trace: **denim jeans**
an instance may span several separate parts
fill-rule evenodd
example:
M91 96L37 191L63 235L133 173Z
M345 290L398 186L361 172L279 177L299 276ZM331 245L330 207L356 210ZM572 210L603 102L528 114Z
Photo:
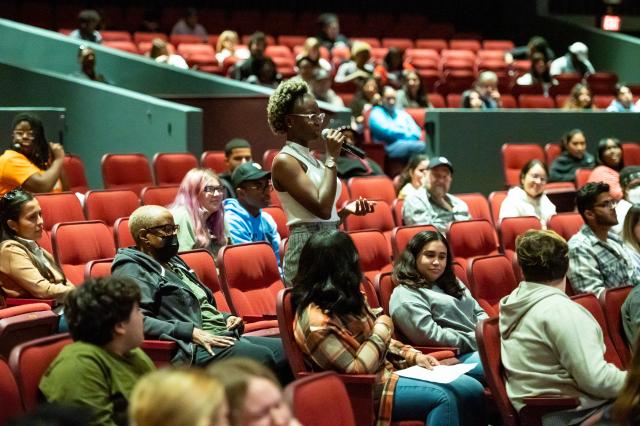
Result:
M445 384L432 383L419 380L400 377L395 390L392 416L394 421L411 420L423 420L430 426L486 425L484 393L484 388L478 381L467 375L462 375L451 383Z
M408 159L412 156L416 154L422 154L426 153L427 147L425 141L415 140L397 140L389 144L385 144L385 149L386 153L389 158L398 159Z
M478 363L473 369L466 373L468 375L472 377L480 382L484 385L486 385L486 381L483 369L482 363L479 357L479 353L477 351L471 352L461 355L456 356L460 361L460 362L465 364Z

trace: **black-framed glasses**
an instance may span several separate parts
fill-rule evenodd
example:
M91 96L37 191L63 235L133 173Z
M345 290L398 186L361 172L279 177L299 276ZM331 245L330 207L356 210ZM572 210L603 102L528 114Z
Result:
M325 113L319 113L301 114L291 113L287 115L294 116L303 117L310 121L320 122L324 122L326 115Z
M163 235L172 235L178 232L179 232L180 226L176 224L167 224L163 225L160 225L148 228L145 228L147 232L161 231Z
M609 209L613 209L617 206L618 202L615 200L608 200L606 201L598 204L594 204L594 207L603 207Z
M224 191L224 187L221 185L216 186L208 185L203 188L203 192L213 194L215 194L215 192L223 193Z

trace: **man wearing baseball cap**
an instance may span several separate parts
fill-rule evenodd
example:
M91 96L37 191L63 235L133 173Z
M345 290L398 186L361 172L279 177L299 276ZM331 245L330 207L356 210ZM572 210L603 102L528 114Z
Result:
M584 77L595 72L595 70L588 58L588 48L583 42L575 42L569 46L568 51L565 55L553 61L550 66L550 74L555 75L565 73L577 73Z
M270 202L271 185L270 181L271 173L262 170L258 164L247 162L236 167L231 176L231 182L235 190L236 198L228 198L223 201L224 213L225 231L232 244L236 244L261 241L265 241L271 245L275 253L280 266L279 244L281 239L278 233L275 221L268 213L262 211L262 208L267 207Z
M412 194L405 200L403 210L403 217L406 225L429 224L434 225L440 232L446 232L453 222L471 219L466 203L448 192L452 183L453 167L448 159L440 156L431 158L428 165L428 174L425 188L419 190Z

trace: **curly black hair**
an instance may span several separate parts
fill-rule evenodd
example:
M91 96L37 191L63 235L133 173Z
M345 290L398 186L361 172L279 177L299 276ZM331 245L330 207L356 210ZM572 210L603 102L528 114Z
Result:
M135 305L140 302L140 290L137 284L132 279L125 277L110 277L91 278L80 286L71 291L66 297L64 310L72 338L76 341L81 341L94 344L98 346L103 346L112 340L116 324L128 320Z
M26 120L34 134L34 139L33 143L34 147L32 152L26 157L40 169L45 170L49 168L51 151L50 146L46 138L42 122L37 115L25 113L20 113L13 119L12 128L15 130L18 124ZM12 141L10 148L15 150L15 148Z
M297 99L311 92L308 84L298 77L294 77L281 83L275 90L269 99L267 110L268 122L272 130L276 134L282 134L286 133L285 116L291 112Z

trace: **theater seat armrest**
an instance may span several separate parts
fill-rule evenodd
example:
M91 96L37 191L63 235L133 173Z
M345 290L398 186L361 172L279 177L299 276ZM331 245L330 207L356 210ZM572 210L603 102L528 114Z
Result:
M177 344L172 341L158 340L144 340L141 346L142 349L162 349L171 350L177 348Z
M376 375L368 374L350 375L352 374L340 374L340 379L346 384L371 384L375 383Z
M564 396L560 395L543 395L536 397L527 397L523 398L523 403L525 404L525 408L527 407L538 408L547 407L557 409L568 409L577 407L579 404L579 399L575 397Z
M273 314L265 314L260 316L252 315L243 315L242 318L245 323L249 323L268 320L277 320L277 315Z
M53 299L47 299L25 298L6 298L5 301L7 307L20 306L28 304L41 303L45 303L51 307L55 307L58 303Z
M417 350L418 350L424 354L432 355L438 357L433 353L444 352L450 352L451 354L445 357L451 357L459 355L459 349L455 347L435 346L418 346L412 345Z

